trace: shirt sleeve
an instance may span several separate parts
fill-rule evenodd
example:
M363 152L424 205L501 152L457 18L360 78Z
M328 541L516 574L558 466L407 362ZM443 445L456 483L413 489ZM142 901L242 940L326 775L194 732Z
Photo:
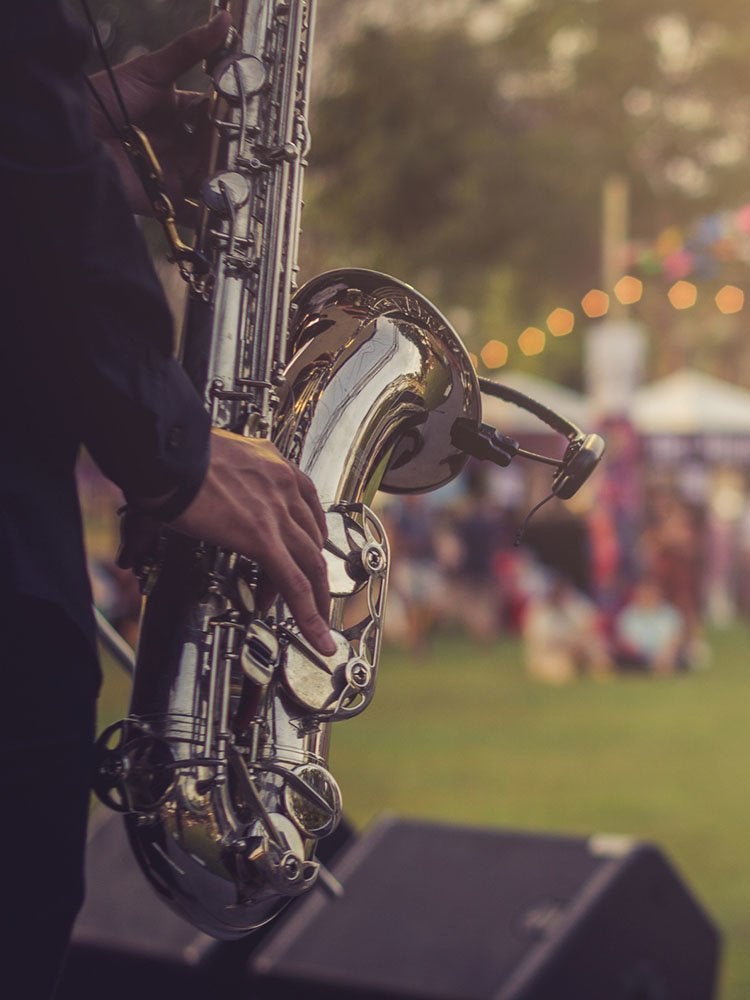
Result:
M3 226L6 242L0 286L9 308L3 355L10 355L15 371L8 376L23 379L33 372L34 397L46 407L51 429L62 425L84 443L107 476L119 485L129 500L160 497L177 490L187 505L201 486L208 460L209 420L200 399L172 353L172 319L143 240L128 207L113 163L91 132L82 64L87 49L86 32L69 20L59 0L28 0L14 9L0 43L0 188L7 211Z

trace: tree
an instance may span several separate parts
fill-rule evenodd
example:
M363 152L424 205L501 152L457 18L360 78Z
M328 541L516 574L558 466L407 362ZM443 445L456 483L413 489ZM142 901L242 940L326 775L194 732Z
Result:
M600 278L600 202L603 183L612 172L626 176L631 192L633 234L652 238L665 223L683 223L712 208L741 203L747 188L744 158L750 127L750 35L741 6L734 2L634 0L626 5L599 0L531 0L512 17L497 18L495 32L480 37L464 30L467 18L400 33L388 24L364 30L340 51L316 106L307 229L314 231L313 255L325 262L342 249L358 262L402 271L406 277L439 292L442 302L473 307L479 340L491 335L487 304L504 287L504 301L494 306L500 324L522 316L538 322L552 303L574 302ZM499 4L472 4L501 14Z

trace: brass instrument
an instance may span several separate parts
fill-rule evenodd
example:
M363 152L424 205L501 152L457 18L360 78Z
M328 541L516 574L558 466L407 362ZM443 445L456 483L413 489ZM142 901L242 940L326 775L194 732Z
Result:
M202 220L193 249L173 240L173 249L191 290L185 319L183 361L216 426L246 435L267 436L314 481L327 513L329 538L325 551L331 588L330 620L339 645L336 655L324 658L307 645L281 600L262 618L254 600L261 568L232 553L165 532L148 578L129 716L101 736L97 790L106 803L123 812L131 844L149 880L174 909L205 932L221 938L237 938L273 917L288 899L312 887L321 869L315 858L316 841L333 831L341 816L341 795L326 765L332 724L360 713L372 699L377 676L389 563L387 536L370 506L377 489L408 493L433 489L451 480L464 466L465 451L451 440L454 426L478 427L481 411L479 385L467 353L449 323L426 299L402 282L375 272L349 269L322 275L295 292L303 172L308 148L309 72L314 14L314 0L225 0L219 7L231 6L234 28L211 70L214 135L211 169L202 191ZM355 593L365 612L352 624L347 609Z

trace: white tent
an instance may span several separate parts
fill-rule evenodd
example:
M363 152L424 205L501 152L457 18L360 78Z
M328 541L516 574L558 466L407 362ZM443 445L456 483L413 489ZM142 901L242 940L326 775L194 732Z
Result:
M629 414L637 430L645 434L701 435L708 434L750 434L750 392L733 384L694 370L683 369L637 390Z
M493 381L506 385L532 398L585 430L590 430L590 404L584 396L568 388L528 373L508 371L498 375ZM483 420L509 435L554 433L539 418L511 403L485 395L483 399Z

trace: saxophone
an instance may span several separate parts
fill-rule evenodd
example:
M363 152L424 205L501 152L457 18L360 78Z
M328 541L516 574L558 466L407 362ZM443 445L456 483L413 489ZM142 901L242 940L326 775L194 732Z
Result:
M230 7L234 26L211 70L212 164L201 192L202 218L193 248L171 241L189 288L181 360L209 410L213 426L250 436L266 436L314 481L327 515L329 537L325 549L331 593L330 618L338 653L324 658L305 642L282 600L262 615L255 599L262 568L231 552L165 531L148 573L129 715L100 736L96 790L105 803L122 812L136 857L153 886L180 915L215 938L236 939L269 920L292 898L312 887L322 870L314 855L318 840L334 830L341 817L341 793L327 765L332 724L355 716L371 703L377 678L389 565L387 535L370 506L376 491L413 492L432 490L456 477L467 457L451 436L460 422L477 426L481 412L480 391L472 363L457 334L429 301L402 282L371 270L344 269L324 274L295 290L303 173L309 145L307 120L314 0L223 0L216 7Z

